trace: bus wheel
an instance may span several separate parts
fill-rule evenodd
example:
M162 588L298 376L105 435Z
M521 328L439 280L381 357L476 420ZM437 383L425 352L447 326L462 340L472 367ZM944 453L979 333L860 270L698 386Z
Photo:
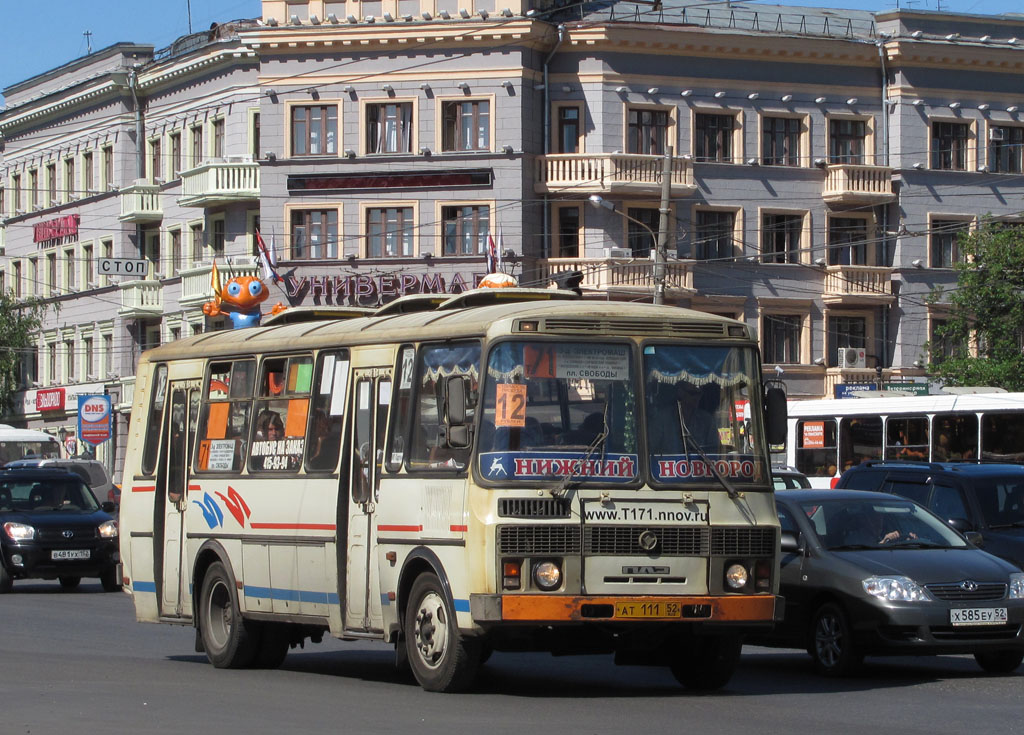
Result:
M742 639L734 634L720 636L702 636L690 638L678 647L670 669L677 681L688 689L709 691L720 689L729 682L739 662L742 646Z
M58 580L62 590L67 591L75 590L80 585L81 578L76 576L60 576Z
M222 563L216 561L208 569L202 585L199 601L199 624L203 645L209 661L217 668L238 668L247 666L253 662L257 652L255 636L256 631L241 616L235 593L233 581Z
M254 665L260 668L273 669L280 667L289 652L290 644L290 637L288 625L279 623L261 623L259 633L259 646Z
M455 616L437 576L426 572L418 577L412 587L405 617L405 635L409 664L416 679L425 690L439 692L455 692L467 690L474 680L480 664L480 644L476 639L464 636L460 633Z

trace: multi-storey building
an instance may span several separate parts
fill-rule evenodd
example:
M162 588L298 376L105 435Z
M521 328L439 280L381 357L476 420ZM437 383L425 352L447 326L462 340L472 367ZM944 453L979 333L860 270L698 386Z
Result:
M781 376L792 396L831 395L836 385L924 376L928 343L945 310L932 291L956 286L957 234L990 217L1015 223L1024 210L1022 89L1024 18L900 10L878 13L675 0L657 6L619 2L554 7L520 2L499 8L490 0L264 0L262 17L182 38L169 49L120 44L5 89L0 206L4 215L2 283L24 296L39 295L55 305L28 366L18 422L73 432L74 394L105 391L114 396L124 434L135 356L148 345L224 325L203 315L214 255L223 271L252 272L257 228L275 253L282 280L271 287L272 299L295 305L384 302L409 292L459 292L483 274L489 237L505 252L504 266L527 285L547 285L554 273L578 269L590 298L650 299L660 282L666 302L732 316L758 326L768 374ZM100 258L146 259L146 278L102 275ZM62 409L36 411L41 390L50 406L63 391ZM117 471L116 442L99 450Z

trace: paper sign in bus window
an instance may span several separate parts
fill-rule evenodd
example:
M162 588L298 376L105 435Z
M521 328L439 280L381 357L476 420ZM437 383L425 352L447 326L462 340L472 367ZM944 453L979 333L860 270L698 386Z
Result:
M803 448L825 448L824 435L824 422L805 422L803 425Z
M206 434L206 438L213 439L222 439L226 437L229 410L230 404L226 402L220 402L209 404L209 417Z
M308 399L291 399L288 403L287 415L285 429L285 436L290 437L301 437L305 436L306 430L306 423L308 415Z
M550 379L555 378L555 366L556 362L555 345L544 345L526 344L524 348L524 374L529 378L541 379L545 378Z
M557 346L557 356L555 362L555 378L571 380L614 380L619 381L629 379L629 357L626 349L610 345L573 344Z
M330 416L340 416L344 414L349 364L348 360L338 360L334 367L334 376L331 399L330 412Z
M495 427L525 427L526 421L526 409L527 389L525 384L497 384L495 423Z
M206 469L217 471L233 471L236 454L236 440L232 439L225 440L214 440L209 443L209 451Z

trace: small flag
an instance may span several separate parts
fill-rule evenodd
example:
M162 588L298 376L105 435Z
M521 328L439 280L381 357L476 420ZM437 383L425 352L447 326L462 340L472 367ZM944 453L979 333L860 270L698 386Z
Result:
M487 270L488 274L496 273L498 265L496 244L493 235L488 234L487 249Z
M214 299L219 300L221 297L221 293L222 287L219 273L215 257L214 256L211 272L211 287Z
M498 231L497 245L496 248L497 254L496 261L498 270L503 269L503 260L504 246L502 230L499 224Z
M259 258L262 269L262 280L276 282L280 279L276 272L276 258L274 257L272 248L268 248L259 231L255 231L259 253Z

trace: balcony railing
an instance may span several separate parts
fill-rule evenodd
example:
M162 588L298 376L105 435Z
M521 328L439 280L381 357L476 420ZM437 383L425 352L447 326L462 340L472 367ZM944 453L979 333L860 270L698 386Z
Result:
M661 188L661 180L664 157L655 155L627 154L554 154L539 156L537 160L534 190L539 193L600 193L626 195L659 195ZM673 157L671 171L671 196L687 196L695 191L691 161L683 157Z
M199 307L204 303L212 299L211 273L212 269L212 263L204 263L190 268L181 270L179 274L181 278L181 294L179 300L179 305L186 308ZM259 269L256 265L248 264L233 264L227 265L218 260L218 269L222 282L226 282L229 278L237 276L254 276L259 274Z
M893 268L878 266L848 265L831 265L826 267L823 297L824 303L863 304L873 304L888 303L894 300L892 285Z
M877 384L878 374L874 368L828 368L825 375L824 386L824 398L835 398L835 386L839 384Z
M118 284L121 294L121 305L118 314L126 318L143 318L161 316L163 312L163 286L159 280L137 280L123 282Z
M211 207L243 201L258 200L260 193L260 179L259 164L251 161L236 162L232 161L208 161L193 169L182 172L182 194L178 201L181 206L198 207Z
M160 187L156 185L137 183L120 191L121 211L119 218L121 222L138 223L154 222L162 220L163 216L160 198Z
M877 204L892 201L896 198L892 183L892 168L882 166L851 164L831 164L827 166L823 199L830 204Z
M597 258L568 258L546 259L538 261L539 278L546 279L560 272L579 270L583 275L581 287L584 291L628 292L642 295L654 295L654 277L653 260L601 257ZM665 288L667 294L682 295L693 291L691 261L676 261L665 262Z

